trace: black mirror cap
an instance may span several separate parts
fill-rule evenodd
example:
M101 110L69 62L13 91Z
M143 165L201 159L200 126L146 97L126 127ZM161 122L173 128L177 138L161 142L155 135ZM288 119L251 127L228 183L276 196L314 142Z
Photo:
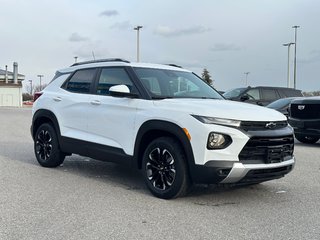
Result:
M135 93L117 92L119 91L109 91L110 96L116 97L120 97L133 98L139 98L139 95Z

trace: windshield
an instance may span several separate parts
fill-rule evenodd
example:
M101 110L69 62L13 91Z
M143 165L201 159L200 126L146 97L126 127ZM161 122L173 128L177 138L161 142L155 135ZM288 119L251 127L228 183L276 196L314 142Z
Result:
M220 99L224 98L215 90L194 74L190 72L179 71L162 69L144 68L140 68L136 67L134 70L144 86L149 92L154 99L173 98L201 98Z
M247 88L235 88L237 89L233 89L228 91L223 94L224 97L228 99L235 98L237 97L244 92Z
M280 99L273 102L266 106L269 108L276 109L280 109L285 107L289 105L290 103L294 98L283 98L285 99Z

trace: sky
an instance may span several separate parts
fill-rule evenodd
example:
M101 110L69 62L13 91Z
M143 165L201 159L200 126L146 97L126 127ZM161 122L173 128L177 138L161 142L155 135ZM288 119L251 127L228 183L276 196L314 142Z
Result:
M0 68L4 69L6 64L11 72L14 60L19 63L19 73L26 75L26 85L29 79L35 84L39 84L38 74L44 75L42 80L48 83L53 77L56 70L67 67L74 63L74 57L78 57L78 61L93 60L93 53L96 58L122 58L132 61L136 61L137 32L132 29L138 25L144 26L140 31L140 61L151 63L173 63L194 71L199 76L206 67L214 81L214 87L222 91L246 85L246 72L250 72L247 79L250 86L287 86L288 48L283 46L284 43L294 42L294 25L300 26L297 32L297 88L306 91L320 91L320 26L320 0L177 0L152 0L107 0L0 0ZM293 82L293 65L294 47L291 47L290 71Z

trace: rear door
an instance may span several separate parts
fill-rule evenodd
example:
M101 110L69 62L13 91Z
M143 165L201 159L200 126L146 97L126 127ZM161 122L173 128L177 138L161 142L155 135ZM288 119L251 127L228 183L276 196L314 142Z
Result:
M266 88L264 89L265 88L261 89L261 95L262 93L261 102L263 106L265 106L272 102L281 98L281 97L276 89L268 89Z
M87 116L86 110L89 106L90 94L92 92L94 79L97 72L97 68L92 68L88 69L82 69L75 72L63 85L61 91L54 93L53 98L53 104L55 104L57 109L56 113L59 120L59 123L62 136L74 139L82 140L86 140L87 124Z

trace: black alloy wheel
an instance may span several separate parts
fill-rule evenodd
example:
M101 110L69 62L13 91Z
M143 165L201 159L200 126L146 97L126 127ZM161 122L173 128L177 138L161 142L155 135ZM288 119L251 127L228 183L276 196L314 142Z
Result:
M50 156L52 151L52 138L48 130L41 130L37 136L36 143L36 153L42 161L46 161Z
M158 147L154 149L153 149L148 156L148 162L146 163L146 167L147 175L148 179L151 183L156 189L164 191L171 187L175 179L176 174L175 165L175 161L170 152L166 149L165 148L161 149Z
M183 196L188 190L190 183L186 160L183 150L178 142L172 138L168 137L162 137L152 141L146 149L144 153L142 162L145 181L148 188L152 194L160 198L167 199Z
M46 167L56 167L62 164L64 160L65 156L60 150L58 139L54 128L48 123L43 123L37 130L34 139L34 149L36 157L40 165Z

